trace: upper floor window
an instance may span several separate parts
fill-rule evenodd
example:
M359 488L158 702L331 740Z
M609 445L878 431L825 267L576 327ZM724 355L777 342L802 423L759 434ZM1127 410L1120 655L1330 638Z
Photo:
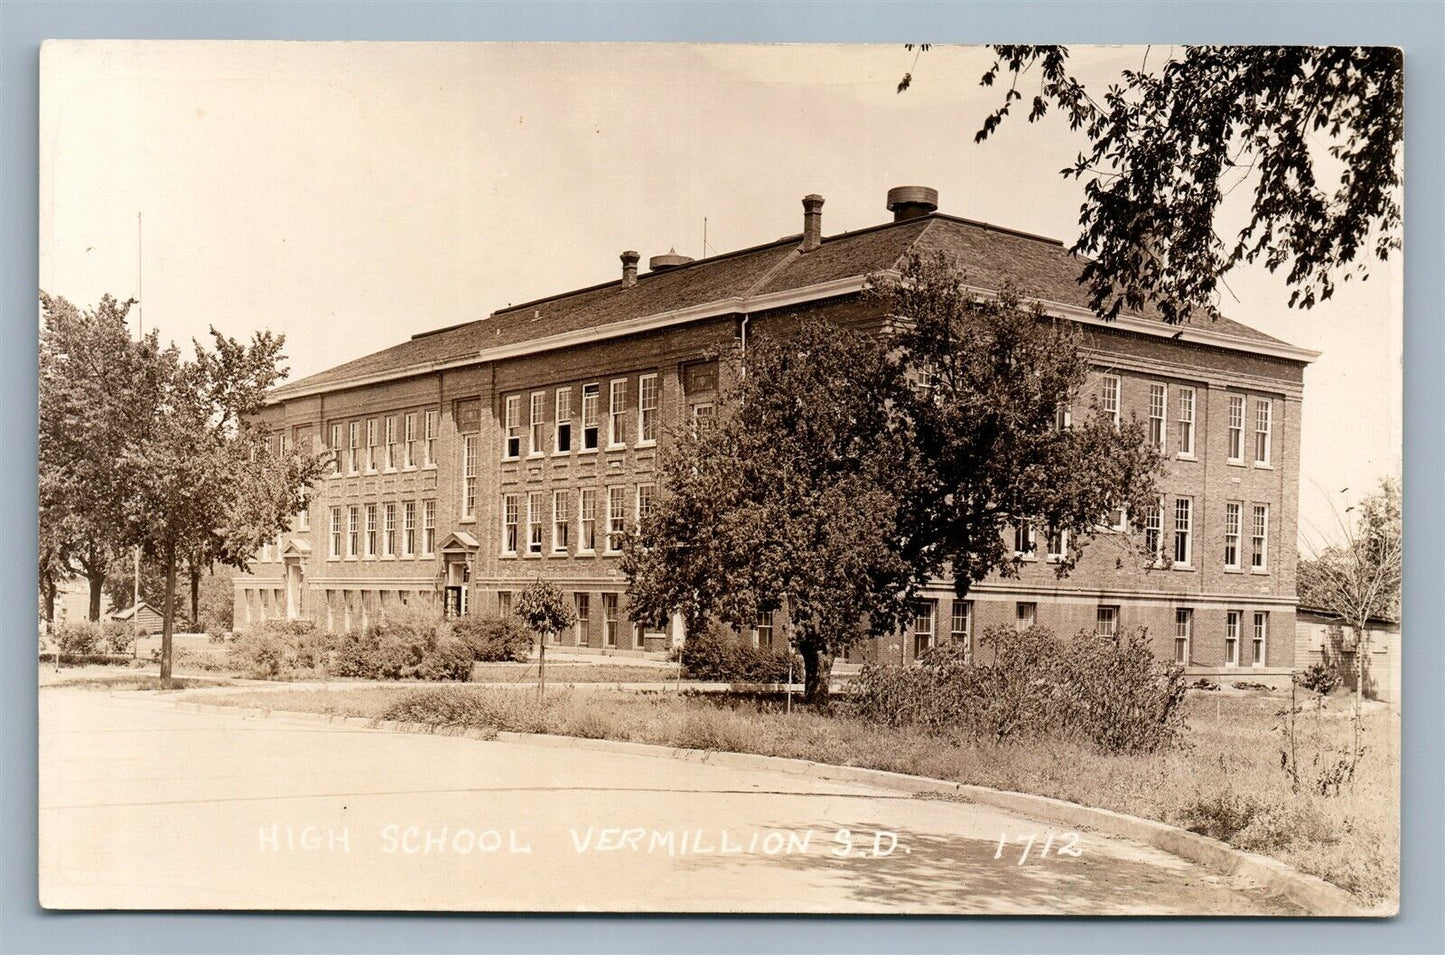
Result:
M1151 383L1150 388L1149 429L1149 438L1150 446L1161 452L1165 452L1165 423L1167 400L1167 386L1160 383Z
M626 519L625 488L621 486L614 486L607 489L608 497L608 506L606 544L606 548L609 553L615 553L620 551L626 531L625 523Z
M699 402L692 405L693 426L695 433L700 434L708 433L713 429L715 422L714 410L715 406L712 402Z
M1228 455L1228 460L1232 463L1244 463L1244 431L1245 397L1238 395L1229 395Z
M581 488L579 492L579 537L578 548L579 552L593 553L596 548L596 515L597 491L593 488Z
M1014 531L1014 554L1030 560L1036 556L1036 536L1034 528L1031 523L1020 521L1015 524Z
M432 556L435 550L436 520L436 500L428 500L423 502L423 518L422 551L423 556Z
M658 375L648 374L639 377L638 416L638 443L647 444L654 443L657 437L658 417Z
M411 558L414 554L416 547L416 501L405 501L403 507L402 550L402 556Z
M1191 563L1192 547L1192 498L1180 497L1175 501L1174 524L1174 545L1173 562L1176 566L1189 567Z
M1144 524L1144 540L1146 552L1151 562L1156 564L1163 562L1164 552L1163 525L1164 498L1160 497L1155 507L1146 513Z
M343 426L340 422L330 424L330 449L333 455L330 471L334 474L339 474L342 469L342 458L345 450L342 445L343 435Z
M360 553L360 516L361 510L359 505L351 505L348 510L348 544L346 557L355 559Z
M516 458L520 456L521 440L521 417L520 405L521 399L518 394L505 397L504 408L505 450L505 458Z
M367 504L366 509L365 541L366 545L365 554L366 558L375 558L378 553L378 509L376 504Z
M598 422L600 385L595 382L582 386L582 405L581 412L583 435L583 442L582 446L584 450L596 450L598 446L599 434Z
M504 554L517 554L519 540L520 494L505 494L503 498L503 541L502 550Z
M655 484L640 484L637 488L636 519L639 527L652 514L655 501Z
M571 421L572 415L571 399L572 389L568 387L557 388L555 399L555 429L554 433L555 451L559 453L571 452L572 425Z
M545 512L545 503L543 491L528 492L527 509L527 531L528 553L538 555L542 553L543 547Z
M553 501L552 512L553 518L552 549L554 553L566 553L570 545L570 492L566 490L555 490L553 494Z
M334 558L339 558L343 556L343 517L342 508L333 506L330 510L330 544L329 557Z
M1238 502L1226 502L1225 521L1224 552L1224 566L1228 569L1240 569L1240 540L1241 534L1242 504Z
M1252 510L1251 569L1257 571L1265 571L1267 567L1268 504L1254 504Z
M397 506L395 502L388 502L384 505L382 533L382 545L381 552L383 556L392 557L396 554Z
M377 450L379 446L377 420L373 418L366 421L366 468L367 472L373 472L377 469L378 461L378 455Z
M1049 527L1046 537L1046 558L1051 561L1060 561L1067 555L1068 534L1067 530Z
M625 379L615 379L610 382L609 389L609 447L618 447L623 445L623 422L625 410L627 383Z
M530 395L529 420L529 454L534 455L544 454L545 393L541 392L535 392Z
M349 436L347 470L348 474L357 474L359 465L360 441L360 422L354 421L349 423Z
M463 518L475 518L478 478L477 460L478 450L478 436L474 434L465 435L463 443L463 501L462 514Z
M398 446L397 419L394 414L385 418L385 442L386 446L385 457L385 467L389 470L395 469L400 456Z
M1055 414L1055 430L1060 432L1069 430L1072 426L1072 422L1071 407L1067 401L1061 401L1056 405Z
M432 465L436 463L435 448L438 430L439 414L436 410L427 410L425 414L425 422L423 456L424 465Z
M1113 375L1103 375L1101 386L1101 408L1117 427L1121 421L1120 394L1120 377Z
M1181 457L1192 458L1195 453L1195 408L1196 390L1192 387L1180 387L1178 397L1178 431L1179 443L1178 452Z
M1255 406L1255 463L1259 465L1270 465L1271 446L1272 402L1268 399L1256 399Z
M405 444L404 459L404 468L415 468L417 459L417 416L415 412L405 414L404 421L404 440Z

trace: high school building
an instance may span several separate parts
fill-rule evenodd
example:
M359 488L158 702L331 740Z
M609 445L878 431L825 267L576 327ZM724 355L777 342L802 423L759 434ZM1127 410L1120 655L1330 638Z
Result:
M541 575L573 598L581 620L561 644L616 650L663 649L683 637L678 623L656 634L630 624L618 550L625 528L657 498L657 452L672 430L714 413L720 382L715 349L811 314L863 328L880 320L879 307L861 294L868 276L894 268L909 251L946 250L966 269L970 284L987 291L1012 281L1082 327L1093 370L1079 410L1095 399L1109 415L1139 418L1168 464L1158 509L1147 516L1143 552L1121 532L1098 537L1069 577L1058 579L1051 565L1065 545L1042 529L1018 528L1013 540L1026 561L1020 578L985 580L959 601L944 580L927 592L910 632L854 654L905 660L938 641L965 641L991 625L1038 623L1062 632L1147 626L1162 654L1202 672L1274 674L1294 664L1299 431L1303 368L1316 354L1229 320L1180 328L1150 315L1126 315L1106 324L1093 316L1077 280L1081 264L1057 241L940 213L934 189L902 186L887 193L892 221L851 233L823 235L821 196L803 198L803 232L768 244L696 261L674 253L654 256L642 272L638 252L622 252L620 274L609 282L496 311L485 318L430 332L276 389L265 414L280 442L335 451L334 463L295 525L236 579L236 626L276 617L310 618L333 630L356 628L389 605L416 600L439 601L452 613L506 613L515 593ZM782 639L781 621L763 617L748 637L764 643Z

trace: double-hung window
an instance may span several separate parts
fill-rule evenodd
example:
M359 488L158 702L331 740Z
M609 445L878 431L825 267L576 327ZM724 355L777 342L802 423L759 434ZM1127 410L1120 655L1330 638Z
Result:
M330 427L330 448L333 454L333 459L331 463L331 472L336 475L342 472L342 458L344 451L342 445L343 427L342 423L332 423Z
M1032 523L1022 521L1015 524L1014 531L1014 555L1027 559L1034 559L1036 555L1036 535Z
M1244 464L1244 432L1245 398L1240 395L1229 395L1228 432L1228 459L1229 463Z
M923 656L934 644L936 609L936 601L930 600L920 601L915 607L914 628L914 658L917 659Z
M1254 457L1256 465L1268 466L1270 464L1271 450L1272 402L1268 399L1255 399L1255 450Z
M527 507L527 526L528 554L540 555L543 550L545 511L545 502L544 493L539 491L528 492Z
M638 443L645 445L656 443L657 438L659 394L658 374L640 375L639 382L638 407Z
M510 459L520 457L521 439L520 404L521 398L518 394L505 397L504 406L505 446L504 457Z
M1064 559L1067 553L1068 535L1067 530L1050 527L1046 537L1046 556L1047 560L1056 562Z
M607 519L606 548L609 553L620 552L625 534L626 509L625 488L620 485L607 488L607 504L608 508Z
M579 646L590 646L591 640L590 594L585 592L576 592L575 596L577 620L576 627L576 641Z
M1162 563L1164 555L1163 520L1164 506L1164 498L1160 497L1156 506L1146 513L1144 525L1145 550L1151 562L1155 564Z
M438 430L439 416L438 411L428 409L425 413L424 447L423 464L428 466L436 464L436 442Z
M1118 621L1119 607L1115 605L1099 605L1096 610L1096 633L1113 636L1118 633Z
M1190 644L1192 637L1193 611L1188 608L1177 608L1175 616L1174 662L1180 665L1187 665L1189 658Z
M1225 648L1225 658L1224 662L1226 666L1239 666L1239 652L1242 611L1230 610L1227 614Z
M1035 602L1016 602L1016 628L1020 631L1026 630L1036 625L1037 619L1037 606Z
M578 547L579 552L592 553L596 551L596 516L597 492L595 488L581 488L579 492L579 521L580 525Z
M1162 453L1165 449L1165 431L1167 400L1167 386L1161 383L1151 383L1150 388L1149 427L1149 438L1150 446Z
M599 445L599 429L598 425L600 385L596 383L583 385L582 392L582 403L581 412L583 435L582 450L596 450Z
M1176 499L1174 513L1174 538L1173 563L1177 566L1186 568L1191 565L1192 549L1192 498L1181 497Z
M389 502L384 505L382 537L382 556L391 557L396 555L397 505L393 502Z
M626 399L627 383L625 379L615 379L609 383L609 427L608 432L609 440L608 444L609 448L622 446L624 434L623 425Z
M571 420L572 416L571 399L572 391L570 387L557 388L555 399L555 416L554 445L556 453L566 453L571 451L572 425Z
M759 611L755 622L756 642L759 647L773 648L774 643L774 611Z
M1268 504L1253 504L1252 511L1251 561L1251 570L1260 572L1267 571Z
M603 593L602 598L603 602L604 642L607 647L617 647L618 633L620 628L619 607L619 599L616 593Z
M350 505L348 511L348 539L347 558L355 558L359 555L360 547L360 505Z
M1241 537L1242 503L1230 501L1225 504L1224 567L1228 569L1240 569L1240 543Z
M408 469L416 467L417 433L417 416L415 412L405 413L404 422L404 435L405 449L403 466Z
M435 549L436 519L436 500L428 500L423 502L423 521L422 552L423 556L433 556Z
M412 501L405 501L403 508L402 556L411 557L415 554L416 534L416 503Z
M636 520L639 527L652 513L655 501L655 484L641 484L637 486L636 509Z
M1178 391L1178 452L1180 457L1193 458L1195 454L1195 434L1196 390L1192 387L1180 387Z
M950 638L952 643L962 646L967 654L971 648L972 618L972 601L960 600L953 600L951 610Z
M542 455L544 451L545 399L545 392L535 392L530 395L529 420L529 455Z
M516 494L506 494L503 498L503 554L516 554L518 550L520 495Z
M348 474L357 474L359 467L360 429L362 424L358 421L349 422L349 436L347 470Z
M553 494L552 517L553 522L552 539L552 549L554 553L566 553L570 545L570 492L566 490L555 490Z
M342 508L333 506L330 510L330 557L334 559L343 557L343 517Z
M398 449L397 419L394 414L385 418L385 469L394 470L398 465L399 454Z
M464 519L470 519L475 517L478 481L478 434L468 434L463 439L463 502L462 515Z
M1251 654L1251 665L1256 666L1265 666L1267 651L1268 612L1254 612L1253 617L1253 628Z
M1103 375L1101 385L1101 406L1103 411L1112 421L1116 427L1121 423L1120 389L1121 385L1119 377L1114 375Z
M378 433L377 420L373 418L366 420L366 472L373 472L377 470L378 458L377 452L379 437Z
M365 555L368 559L376 557L378 552L378 509L376 504L367 504L366 509L365 542L366 546Z

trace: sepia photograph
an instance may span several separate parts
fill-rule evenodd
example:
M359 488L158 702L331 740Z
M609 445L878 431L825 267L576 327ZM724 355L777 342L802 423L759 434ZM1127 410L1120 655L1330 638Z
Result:
M45 909L696 914L1392 917L1400 910L1405 52L1383 46L291 42L49 39L39 51L38 514L38 623L38 901Z

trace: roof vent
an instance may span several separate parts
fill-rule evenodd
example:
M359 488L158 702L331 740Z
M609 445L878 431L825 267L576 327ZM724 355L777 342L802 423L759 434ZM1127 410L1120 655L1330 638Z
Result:
M887 194L887 208L894 213L894 221L899 222L930 214L938 209L938 193L935 188L919 186L898 186L890 189Z
M654 272L659 272L685 265L695 261L692 257L679 254L671 247L667 254L652 256L649 260L649 269Z
M636 284L637 276L637 267L640 256L636 251L629 250L621 253L620 257L622 264L622 287L631 287Z

